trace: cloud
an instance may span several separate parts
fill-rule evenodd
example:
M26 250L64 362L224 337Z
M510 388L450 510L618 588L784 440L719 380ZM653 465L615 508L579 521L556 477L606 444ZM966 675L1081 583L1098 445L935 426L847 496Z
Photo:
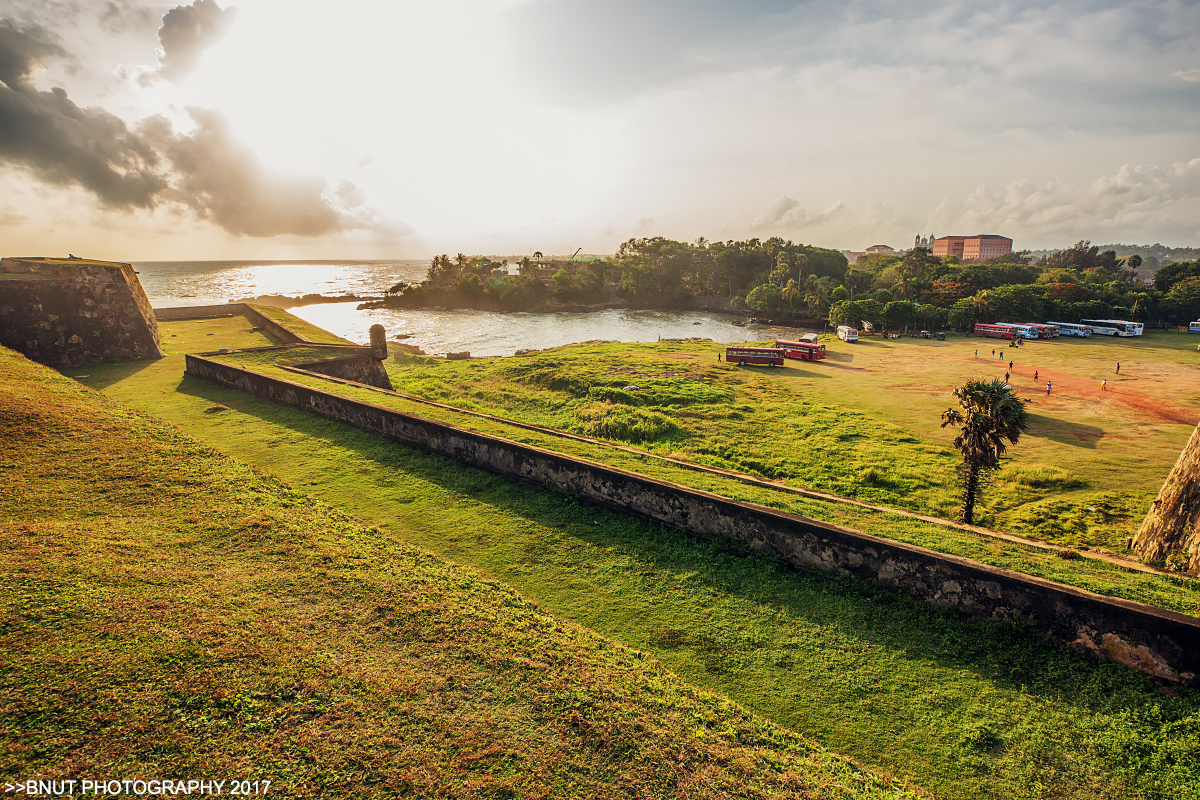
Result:
M830 221L845 210L844 203L838 202L821 212L810 212L804 209L798 201L784 194L771 203L751 225L751 230L762 231L770 229L789 230L796 230Z
M25 166L41 181L57 185L77 184L91 191L105 206L150 208L167 183L160 173L161 164L157 153L140 137L127 129L125 122L101 109L83 109L71 102L61 88L39 92L32 84L31 77L44 58L64 53L41 29L18 30L5 20L0 22L0 159Z
M223 117L215 111L195 108L187 110L198 126L192 135L179 134L163 116L150 117L134 128L104 109L78 107L60 87L38 92L30 78L44 59L64 52L42 29L20 30L0 19L0 161L26 169L44 184L81 187L92 193L105 207L118 210L151 209L163 204L181 204L198 218L210 220L235 236L268 237L287 234L312 237L340 231L369 230L390 238L405 235L405 226L384 220L364 205L365 197L347 181L330 191L321 178L280 174L266 169L252 151L234 139Z
M1172 73L1172 77L1188 82L1200 82L1200 68L1192 68L1194 69L1182 70Z
M655 219L646 217L648 218L640 218L635 221L632 230L634 236L647 236L654 227Z
M340 230L343 223L341 216L324 197L325 185L319 178L282 175L265 170L253 152L233 139L223 118L213 111L191 107L188 112L199 125L193 135L178 135L164 117L152 117L143 124L141 131L171 163L175 175L171 187L163 193L165 198L185 203L199 218L210 219L232 234L262 237L287 234L318 236Z
M158 74L169 80L177 82L192 72L204 50L220 39L232 21L235 13L233 8L221 9L214 0L196 0L190 5L181 5L170 10L162 17L162 26L159 30L160 49Z
M99 20L100 26L105 30L111 33L121 33L127 30L134 30L150 26L157 20L155 13L148 8L130 0L112 0L104 4Z
M1027 180L1014 181L998 193L981 186L963 200L943 200L929 220L936 230L974 233L993 232L1044 240L1055 237L1068 239L1097 238L1093 232L1103 230L1110 238L1135 238L1174 236L1193 241L1200 233L1200 157L1165 169L1150 165L1124 165L1113 174L1101 177L1086 186L1075 187L1059 182L1036 185Z

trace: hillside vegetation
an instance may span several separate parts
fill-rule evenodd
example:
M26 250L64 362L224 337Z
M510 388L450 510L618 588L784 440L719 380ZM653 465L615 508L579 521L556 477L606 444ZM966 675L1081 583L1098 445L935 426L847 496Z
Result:
M555 618L508 589L380 533L155 421L0 348L0 558L7 586L0 607L0 780L100 777L270 780L272 793L284 796L559 797L789 797L902 798L920 793L870 773L729 703L680 683L652 658Z

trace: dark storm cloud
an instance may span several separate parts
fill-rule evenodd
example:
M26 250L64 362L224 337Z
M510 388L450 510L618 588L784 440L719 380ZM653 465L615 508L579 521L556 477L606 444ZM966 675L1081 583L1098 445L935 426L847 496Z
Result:
M214 0L196 0L191 5L177 6L166 13L162 20L162 26L158 32L161 52L159 74L172 81L178 81L193 70L204 50L221 38L232 21L235 12L233 8L221 9Z
M0 159L26 167L43 182L56 185L79 185L93 192L103 204L113 207L153 207L156 196L168 184L159 172L160 160L153 148L116 117L101 109L84 109L71 102L61 88L38 92L30 78L45 57L63 55L63 50L40 29L19 30L6 20L0 20L0 127Z
M174 167L177 178L168 194L169 198L186 203L199 217L211 219L230 233L259 237L287 234L317 236L343 229L343 218L323 196L325 185L320 179L276 174L265 169L251 150L233 139L223 118L217 113L201 109L188 109L200 127L190 136L177 136L166 119L159 117L147 120L142 130Z
M234 141L222 117L214 111L189 109L198 127L192 135L180 135L164 117L153 117L134 128L101 108L80 108L59 88L39 92L31 78L44 59L68 55L42 28L19 29L0 18L0 162L24 168L45 184L82 187L94 194L104 206L117 209L151 209L163 203L180 203L235 235L266 237L287 234L315 236L353 228L381 228L382 223L371 218L355 188L347 183L331 194L341 207L335 207L326 196L324 182L318 178L281 175L265 169L251 150Z

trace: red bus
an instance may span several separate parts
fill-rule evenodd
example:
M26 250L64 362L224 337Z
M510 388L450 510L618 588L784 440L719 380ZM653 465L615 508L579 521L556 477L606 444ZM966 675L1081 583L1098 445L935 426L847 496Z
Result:
M729 346L726 351L726 361L732 363L736 362L740 365L759 365L784 366L784 350L776 348L771 348L736 346Z
M1013 328L1006 325L1002 325L975 323L973 334L993 338L1012 339L1016 336L1016 332Z
M775 347L783 350L785 357L812 361L826 358L825 345L812 342L781 340L775 340Z

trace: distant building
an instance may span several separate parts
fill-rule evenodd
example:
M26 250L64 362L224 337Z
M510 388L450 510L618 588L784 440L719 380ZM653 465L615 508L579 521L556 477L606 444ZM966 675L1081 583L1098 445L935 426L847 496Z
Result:
M914 243L914 248L919 247L924 247L931 248L936 237L932 234L927 237L917 234Z
M996 235L976 235L974 236L945 236L933 240L933 255L941 257L957 256L961 262L980 261L1012 253L1013 239Z
M888 255L895 254L897 251L893 248L887 245L877 244L866 248L865 253L868 255Z

